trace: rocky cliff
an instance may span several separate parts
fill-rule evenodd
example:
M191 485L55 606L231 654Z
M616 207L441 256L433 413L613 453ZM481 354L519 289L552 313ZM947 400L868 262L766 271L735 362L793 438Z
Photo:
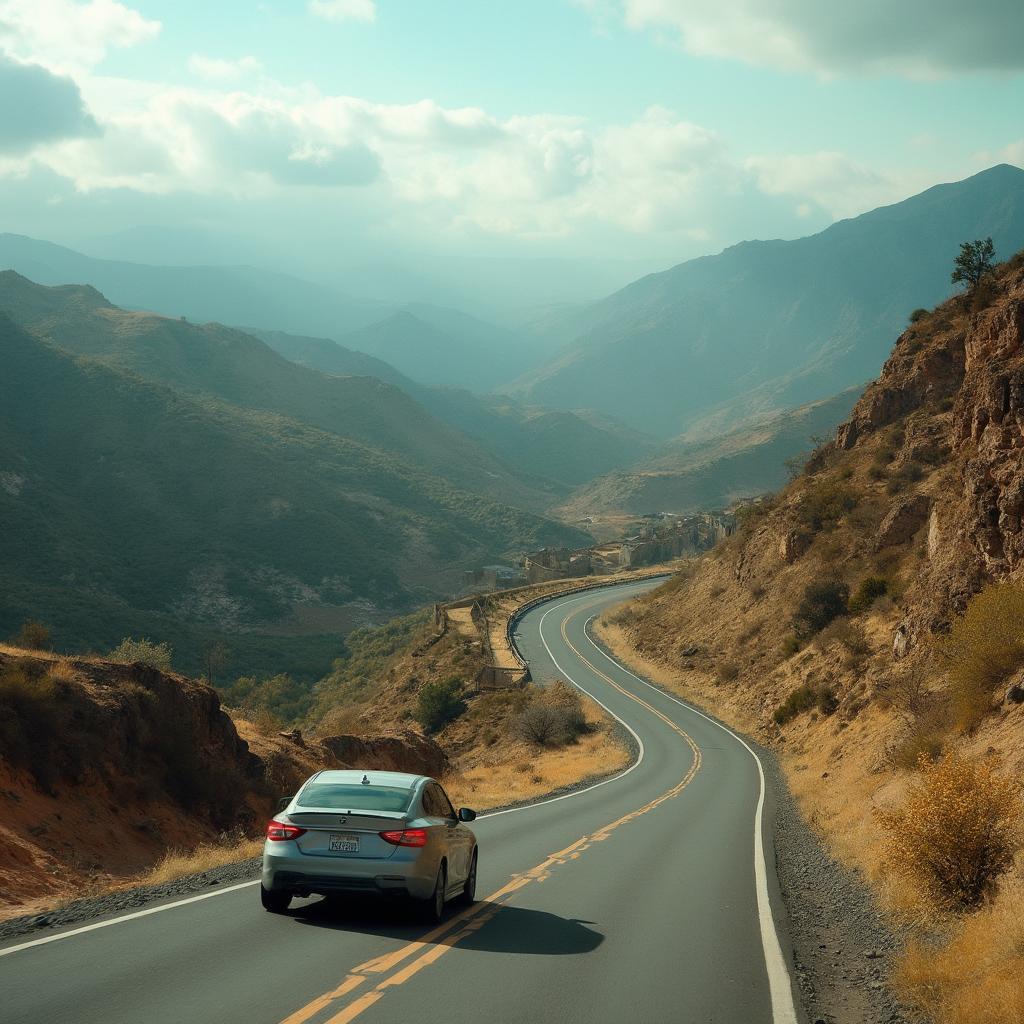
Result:
M997 923L1016 919L1024 897L1024 869L1008 873L984 914L938 922L912 903L888 866L885 837L876 812L898 808L917 778L918 758L956 752L1013 780L1024 776L1024 713L1018 591L994 586L1024 578L1024 253L1004 264L973 298L955 297L929 312L916 310L877 380L869 386L835 439L815 452L803 473L780 493L745 509L738 532L657 591L605 618L605 640L632 663L779 750L789 782L805 814L824 834L836 855L870 882L885 907L905 924L930 919L933 928L913 969L902 964L903 992L941 1022L997 1022L1024 1013L1020 930ZM947 637L973 627L973 662L959 660ZM960 965L940 978L935 943L938 935L946 942L941 962ZM993 619L964 615L987 606ZM986 606L972 603L978 593L992 599Z

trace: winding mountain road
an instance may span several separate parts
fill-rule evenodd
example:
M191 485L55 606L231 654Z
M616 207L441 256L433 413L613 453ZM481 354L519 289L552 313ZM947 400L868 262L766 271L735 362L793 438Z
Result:
M607 656L591 639L587 624L603 609L653 584L621 585L552 600L529 611L517 624L517 643L538 681L566 677L601 703L633 733L641 754L632 767L604 782L533 806L483 815L475 825L480 847L479 902L427 932L401 908L374 902L337 908L315 899L296 901L288 916L267 915L259 906L255 883L243 883L89 925L0 945L0 1019L9 1024L178 1024L182 1021L259 1024L382 1024L399 1021L501 1022L793 1024L797 1022L770 847L771 800L756 753L738 735L645 682Z

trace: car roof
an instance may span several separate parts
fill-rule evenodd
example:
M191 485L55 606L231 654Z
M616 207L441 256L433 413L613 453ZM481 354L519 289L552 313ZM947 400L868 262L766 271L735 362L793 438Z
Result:
M309 779L306 784L314 782L321 784L362 784L362 779L367 778L371 784L411 789L428 777L419 775L389 771L378 771L370 769L364 770L325 770L318 773Z

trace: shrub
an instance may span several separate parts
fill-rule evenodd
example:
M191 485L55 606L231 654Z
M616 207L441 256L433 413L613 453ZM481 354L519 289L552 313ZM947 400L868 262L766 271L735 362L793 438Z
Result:
M848 609L851 614L858 614L870 608L878 597L885 595L888 591L888 581L883 577L875 575L870 575L861 580L849 601Z
M925 713L910 723L906 731L891 749L890 756L895 767L905 770L912 770L924 760L930 762L938 760L943 753L946 731L946 721L941 708L936 708L933 713Z
M813 708L817 702L817 692L814 687L806 683L793 690L788 696L775 710L773 714L773 720L780 726L785 724L800 714Z
M16 646L33 650L41 650L48 649L51 635L49 628L39 621L29 620L24 622L14 640Z
M528 706L511 718L509 723L512 734L518 738L537 745L550 747L564 745L573 741L588 730L581 701L577 691L561 681L557 681L537 695Z
M795 634L791 634L784 639L780 647L780 651L784 659L788 659L801 650L801 641Z
M293 678L285 672L268 678L249 676L239 677L230 685L222 688L222 698L225 703L251 716L265 708L282 722L295 722L309 711L313 699L311 689L309 685Z
M461 679L453 676L441 681L426 684L419 692L413 718L429 733L435 733L466 711L466 704L462 697L463 683Z
M919 462L911 460L906 462L897 470L896 475L900 480L910 483L916 482L922 479L924 475L924 469Z
M993 695L997 687L1024 664L1024 588L1004 583L991 585L973 597L962 616L953 623L950 633L941 643L939 649L950 665L951 695L956 722L961 729L972 729L990 709Z
M842 646L844 666L851 670L859 670L870 655L872 650L860 625L852 622L844 616L839 616L819 634L819 642L823 647L834 642Z
M902 807L894 813L877 812L887 836L887 857L892 869L942 908L955 910L976 907L991 894L1000 876L1010 868L1021 841L1017 820L1022 812L1018 786L998 774L992 761L974 761L952 753L936 764L920 759L921 779L913 785Z
M825 579L812 582L805 589L803 597L793 617L793 625L798 638L805 639L817 633L839 616L846 612L849 596L848 586L839 579Z
M740 674L740 668L735 662L727 661L719 664L716 671L717 678L721 682L730 682L735 680Z
M912 311L909 317L909 321L912 323L917 323L928 315L928 309L918 307Z
M851 488L834 480L824 480L810 487L803 496L799 506L799 515L803 523L816 532L833 528L845 514L854 508L857 502L856 495Z
M828 716L834 713L839 704L839 700L831 686L824 685L817 692L815 699L815 705L818 711L824 716Z
M156 643L146 638L133 639L125 638L109 655L110 660L128 663L141 663L163 671L171 671L172 650L168 643Z
M510 720L510 730L515 737L540 746L557 746L567 741L567 736L562 717L558 709L538 702L533 704Z
M253 724L257 732L261 735L268 736L278 732L282 729L282 722L267 708L262 708L257 710L253 717Z

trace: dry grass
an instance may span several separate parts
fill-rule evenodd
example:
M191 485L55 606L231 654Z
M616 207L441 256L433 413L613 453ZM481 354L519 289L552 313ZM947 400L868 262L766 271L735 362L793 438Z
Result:
M997 583L988 587L972 598L963 616L954 622L950 634L940 646L940 652L948 659L953 707L958 726L965 731L974 728L991 709L993 693L1014 671L1024 665L1024 637L1019 626L1024 619L1024 588L1006 583Z
M922 943L911 944L905 952L896 974L896 982L905 997L922 1007L936 1024L1008 1024L1012 1021L1024 1021L1024 880L1019 875L1012 883L1005 886L996 899L982 910L955 922L944 945L938 948Z
M170 850L148 872L134 880L132 884L146 886L167 883L188 875L197 874L225 865L247 860L260 855L264 840L243 838L219 843L203 844L191 851Z
M563 787L577 783L586 778L611 773L626 767L629 760L628 752L610 733L608 721L597 706L584 700L584 712L592 731L583 735L574 743L558 749L538 749L531 745L521 744L521 758L507 746L502 747L500 754L481 763L460 768L444 779L444 785L454 803L482 811L520 801L538 798Z

